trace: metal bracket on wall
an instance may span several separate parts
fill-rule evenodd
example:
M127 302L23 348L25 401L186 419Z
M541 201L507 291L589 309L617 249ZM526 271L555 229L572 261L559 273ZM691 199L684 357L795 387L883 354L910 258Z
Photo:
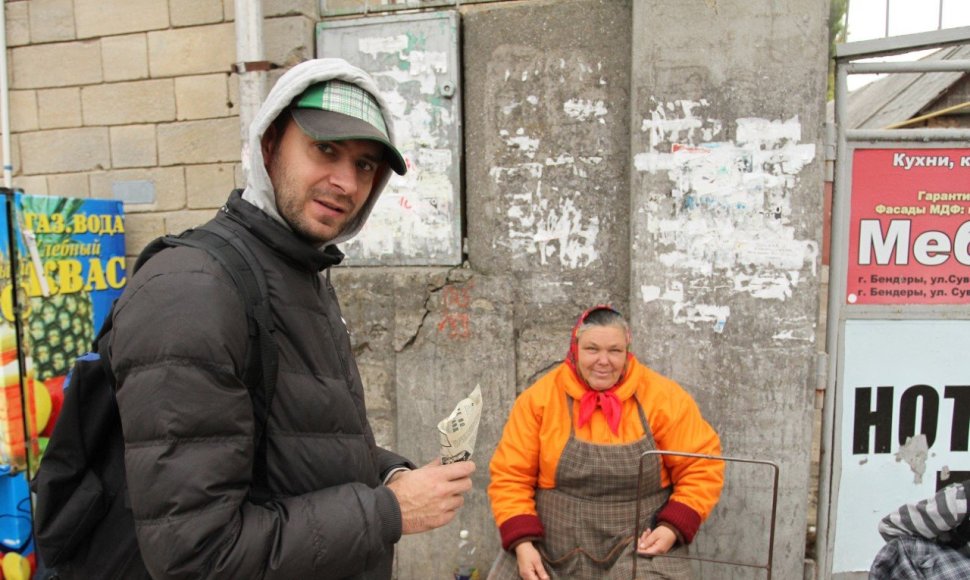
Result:
M828 370L829 358L827 352L820 351L816 353L816 382L815 391L820 392L827 390L828 378Z
M250 61L233 63L231 66L231 72L238 74L242 74L250 72L258 72L267 71L279 68L279 65L265 60L259 61Z
M837 128L835 122L826 122L824 127L825 131L824 153L825 169L825 181L831 182L834 181L835 169L834 169L838 151L837 140Z

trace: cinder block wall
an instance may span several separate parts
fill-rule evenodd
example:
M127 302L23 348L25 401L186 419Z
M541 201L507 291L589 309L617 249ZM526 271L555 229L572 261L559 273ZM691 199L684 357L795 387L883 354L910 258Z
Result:
M240 156L241 132L238 114L238 76L230 71L237 57L232 0L16 0L6 2L13 186L32 194L109 198L130 182L148 182L154 190L154 203L126 205L126 253L133 257L151 238L199 224L209 218L234 187L241 186ZM265 0L265 58L280 65L292 64L313 55L313 26L320 16L316 0Z

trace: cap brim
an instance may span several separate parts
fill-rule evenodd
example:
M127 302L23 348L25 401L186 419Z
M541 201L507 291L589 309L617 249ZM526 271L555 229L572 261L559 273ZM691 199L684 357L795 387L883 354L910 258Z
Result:
M294 119L303 132L315 140L322 141L367 140L376 141L384 145L386 152L385 159L394 172L403 176L408 168L402 155L376 127L358 118L332 111L303 108L293 108L292 113Z

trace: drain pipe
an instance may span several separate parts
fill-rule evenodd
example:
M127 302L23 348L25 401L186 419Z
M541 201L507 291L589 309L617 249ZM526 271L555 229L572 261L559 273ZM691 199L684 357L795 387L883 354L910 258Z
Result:
M6 35L5 2L0 1L0 124L2 124L2 145L3 179L4 187L12 189L12 174L10 125L7 62L7 46Z
M9 94L5 8L5 2L0 0L0 129L2 129L2 141L3 185L8 189L12 189L11 137L9 107ZM39 256L34 232L26 228L23 223L18 223L17 227L11 229L19 231L23 244L27 249L40 286L41 296L46 297L51 295L50 287Z
M242 153L241 159L244 181L248 180L249 170L249 154L248 135L249 127L257 112L265 95L266 77L271 64L263 56L262 22L263 18L261 0L235 0L236 63L231 67L239 76L239 110Z

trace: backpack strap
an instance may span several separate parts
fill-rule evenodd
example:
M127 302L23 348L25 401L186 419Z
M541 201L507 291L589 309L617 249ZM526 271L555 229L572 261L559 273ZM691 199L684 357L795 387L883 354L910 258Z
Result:
M231 277L245 304L250 340L243 379L249 391L254 411L256 453L253 470L253 484L250 496L255 503L264 503L269 500L266 429L270 407L275 394L278 371L278 349L274 335L275 329L268 297L268 289L263 268L247 246L228 228L216 222L210 222L198 228L188 230L176 236L164 236L153 241L140 254L135 266L135 271L156 253L167 247L186 246L204 250L218 262ZM103 327L99 337L106 331Z
M102 324L92 342L90 352L99 353L107 371L107 375L110 380L112 388L116 386L116 379L111 369L106 338L113 327L113 315L117 298L111 305L103 320ZM152 257L160 251L173 245L171 239L177 236L163 236L155 239L146 246L137 257L132 273L136 272Z
M112 303L91 345L90 352L99 354L113 391L116 386L116 378L112 370L110 362L110 350L108 346L108 336L113 327L113 316L117 298ZM173 245L170 239L176 236L162 236L153 240L141 251L136 260L132 273L136 272L152 257L160 251Z

